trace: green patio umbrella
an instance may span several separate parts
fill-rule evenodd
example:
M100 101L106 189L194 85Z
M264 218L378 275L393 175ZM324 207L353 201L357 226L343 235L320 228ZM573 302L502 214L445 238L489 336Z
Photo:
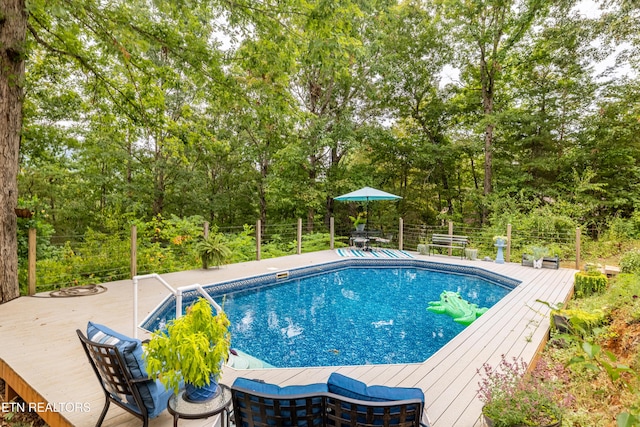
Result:
M402 197L376 189L369 187L364 187L360 189L334 198L334 200L343 201L358 201L366 203L365 207L366 217L365 229L368 229L368 205L369 201L392 200L402 199Z

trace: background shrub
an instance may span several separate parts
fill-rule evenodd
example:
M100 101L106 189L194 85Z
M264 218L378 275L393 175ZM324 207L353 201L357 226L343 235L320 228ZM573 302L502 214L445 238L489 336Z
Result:
M577 298L582 298L601 293L606 289L608 281L606 276L598 271L588 271L586 272L580 271L575 274L575 294Z
M620 260L620 267L622 273L628 273L635 274L640 273L640 250L634 249L623 254Z

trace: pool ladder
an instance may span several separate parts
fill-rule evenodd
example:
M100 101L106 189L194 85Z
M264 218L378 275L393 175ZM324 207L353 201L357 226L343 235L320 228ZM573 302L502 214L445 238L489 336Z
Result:
M219 313L223 311L222 307L206 292L200 284L195 284L179 287L175 289L164 280L161 276L156 273L152 273L150 274L133 276L134 297L133 300L133 322L134 338L138 338L138 284L139 280L150 279L156 279L170 291L176 297L176 319L182 317L182 307L183 293L189 291L195 290L199 293L215 308L217 313Z

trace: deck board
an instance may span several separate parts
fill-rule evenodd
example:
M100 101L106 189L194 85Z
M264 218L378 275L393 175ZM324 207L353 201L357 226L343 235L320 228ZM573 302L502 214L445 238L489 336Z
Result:
M498 264L481 261L461 260L457 257L437 256L422 256L415 254L416 258L450 264L471 265L521 280L520 285L425 362L414 364L376 365L309 368L288 368L241 371L226 367L221 381L230 385L238 376L261 379L283 385L302 384L325 381L332 372L339 372L372 384L419 387L425 391L428 413L434 427L479 427L481 403L476 397L478 377L476 371L486 362L499 363L501 353L531 361L548 336L549 322L549 308L535 299L556 303L566 301L572 294L574 269L535 269L514 263ZM44 413L43 418L51 418L51 426L94 426L105 399L75 333L76 328L84 330L89 320L105 324L123 333L133 335L133 288L130 279L106 284L108 291L98 295L72 298L22 297L0 306L0 359L43 399L49 402L87 402L92 410L87 412ZM299 255L232 265L221 268L167 274L162 276L174 287L196 283L205 284L341 259L334 250ZM167 293L159 283L150 280L140 282L138 319L142 319L157 306ZM112 405L104 426L138 426L140 421ZM172 426L171 416L166 412L150 422L151 427ZM211 425L215 419L190 421L181 420L180 425L185 427ZM147 333L140 333L139 337L144 339Z

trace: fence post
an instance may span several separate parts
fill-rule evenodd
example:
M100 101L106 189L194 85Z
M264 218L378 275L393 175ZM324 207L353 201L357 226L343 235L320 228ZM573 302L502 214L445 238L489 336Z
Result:
M335 248L334 241L335 226L334 222L334 218L332 215L330 218L330 249L332 250Z
M448 224L448 232L449 236L452 236L453 234L453 221L449 221ZM452 256L452 248L449 248L448 251L448 256Z
M130 265L131 279L137 275L137 227L133 224L131 228L130 249Z
M302 219L298 217L297 232L297 253L299 256L302 252Z
M28 232L28 292L30 296L35 295L36 291L36 250L37 246L36 241L36 228L30 228Z
M399 224L398 243L398 248L399 250L403 250L403 219L401 218L399 218Z
M204 240L208 239L209 235L209 222L205 221L203 225L203 238ZM201 258L202 264L202 268L206 270L208 266L207 262L205 261L205 257L200 256Z
M261 221L262 220L258 219L256 225L256 260L261 260Z
M511 238L512 226L513 225L509 224L508 223L507 228L507 238L506 257L506 262L509 263L510 261Z
M576 227L576 261L575 266L576 270L580 270L581 258L581 234L580 227Z

